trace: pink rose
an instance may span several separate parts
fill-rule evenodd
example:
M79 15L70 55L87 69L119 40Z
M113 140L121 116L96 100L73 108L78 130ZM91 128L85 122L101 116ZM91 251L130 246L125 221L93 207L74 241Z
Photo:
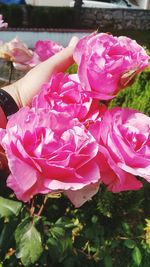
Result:
M71 75L60 73L53 75L49 83L46 83L43 87L41 91L33 100L33 107L40 108L44 108L58 111L59 112L68 112L72 117L77 118L81 121L84 119L84 120L88 118L94 119L99 113L99 102L98 100L94 100L84 92L78 80L78 79L77 75Z
M113 158L107 149L103 146L99 146L99 155L98 153L99 159L99 164L101 176L101 182L102 182L106 185L107 185L109 191L116 193L129 190L138 190L142 187L142 183L132 174L121 169L116 163L115 158Z
M30 60L32 57L33 52L29 49L28 50L28 46L17 37L10 41L11 42L6 43L8 51L8 55L9 53L11 60L12 58L12 61L20 63L23 63Z
M12 189L13 189L18 199L25 201L27 201L38 193L59 192L69 193L68 197L71 199L71 192L82 189L87 186L93 184L97 184L100 178L99 167L95 161L98 151L98 145L96 141L93 137L78 120L70 118L69 114L63 112L59 113L55 111L50 111L43 109L30 109L27 107L21 109L9 119L6 130L1 129L0 134L1 143L6 153L11 174L8 176L7 185ZM81 205L83 203L83 199L80 195L81 202L78 201L77 205ZM91 191L96 193L96 187L95 192L92 185ZM76 204L74 196L72 201ZM92 193L88 192L90 198Z
M0 45L0 57L13 62L13 64L14 68L18 70L25 71L30 69L41 63L41 61L38 55L30 49L28 47L24 42L17 37L15 38L9 42Z
M106 111L101 122L96 122L93 127L90 131L93 136L97 136L97 140L99 143L100 158L99 162L101 171L101 178L104 183L108 185L109 189L114 192L119 192L119 191L139 189L142 185L141 182L136 179L134 175L139 176L144 178L150 183L150 117L147 116L137 111L128 109L114 108L114 109Z
M8 27L8 23L4 22L3 17L0 13L0 29L3 28L7 28Z
M65 193L70 200L74 205L74 206L78 208L79 207L85 203L85 202L89 200L97 193L99 189L100 181L96 182L98 183L92 183L88 185L87 185L81 189L77 190L67 190ZM89 172L88 174L89 176L93 174Z
M108 186L108 190L113 192L114 193L115 193L128 190L137 190L141 188L142 184L141 182L136 179L134 175L131 174L126 172L118 167L116 163L115 158L112 158L107 148L103 144L102 140L101 139L102 129L101 127L104 114L107 111L105 110L101 116L91 123L89 125L88 129L93 136L97 141L99 144L99 151L96 158L97 163L100 169L101 180L101 184L103 182L104 184Z
M148 64L149 57L146 53L144 49L133 40L127 37L122 36L116 37L105 33L95 34L82 38L78 43L75 49L74 54L74 58L78 66L78 74L81 84L83 88L91 93L92 97L102 99L100 100L105 100L113 98L118 92L122 88L126 87L136 74L143 70Z
M51 40L47 40L43 41L42 40L38 40L35 45L35 47L34 51L39 57L41 61L43 61L47 59L55 54L59 52L63 49L63 46L62 46Z
M15 69L23 71L27 71L34 67L40 63L41 63L41 61L38 55L34 52L32 52L32 56L29 60L22 62L24 61L20 62L13 62L13 65Z
M26 65L28 61L30 61L31 60L33 56L33 52L29 49L28 48L26 44L22 42L19 38L15 37L17 38L15 38L9 42L3 44L0 48L0 57L13 62L17 67L17 64L22 65Z
M40 40L36 42L34 51L28 50L27 46L23 43L21 44L27 48L27 55L29 51L31 53L29 58L27 58L27 60L19 58L19 61L16 57L17 54L19 54L20 48L17 49L14 55L15 56L13 64L16 69L19 70L24 70L22 71L28 70L34 67L43 61L47 59L63 49L63 47L52 41L51 40L47 41L40 41ZM26 48L25 51L23 48L24 52L25 52Z

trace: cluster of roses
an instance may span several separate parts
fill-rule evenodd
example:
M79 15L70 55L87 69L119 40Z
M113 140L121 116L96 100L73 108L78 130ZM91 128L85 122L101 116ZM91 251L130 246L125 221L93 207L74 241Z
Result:
M55 54L63 49L63 47L55 42L51 40L38 40L35 44L35 48L34 46L33 50L29 49L26 43L25 43L17 37L16 37L10 41L5 43L1 42L0 47L0 58L4 59L4 60L12 62L14 68L21 71L27 71Z
M0 41L0 58L4 59L4 60L12 62L13 65L15 69L23 71L26 71L34 67L43 61L47 59L63 49L63 46L62 46L51 40L39 40L35 43L35 47L32 50L28 48L27 44L25 43L17 37L16 37L10 41L5 43L2 41ZM0 29L9 27L8 26L8 25L3 19L3 17L0 13Z
M104 33L97 34L95 33L80 39L74 51L74 59L78 66L77 73L69 75L70 74L58 73L53 75L48 83L43 85L39 94L35 96L32 103L32 107L25 107L20 110L9 118L6 129L1 129L0 134L0 141L7 155L9 168L11 172L7 180L7 184L15 193L18 199L26 202L30 200L34 195L61 192L67 196L77 208L97 193L102 183L106 185L110 191L115 193L127 190L137 190L141 188L142 184L138 176L150 181L150 118L140 112L126 108L118 108L108 109L108 103L117 93L131 82L135 75L142 71L149 63L149 58L144 49L133 40L127 37L117 37Z

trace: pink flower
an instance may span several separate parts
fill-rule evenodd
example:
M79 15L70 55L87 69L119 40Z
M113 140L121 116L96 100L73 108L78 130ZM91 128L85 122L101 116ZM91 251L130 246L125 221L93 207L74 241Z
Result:
M70 200L74 205L74 206L78 208L79 207L85 203L85 202L89 200L97 193L99 189L100 181L96 182L98 183L92 183L88 185L87 185L81 189L73 191L74 190L67 190L65 193ZM88 175L90 176L92 173L89 172Z
M9 42L0 45L0 57L13 62L13 64L14 68L18 70L25 71L30 69L41 63L41 61L38 55L30 49L28 47L24 42L17 37L15 38Z
M25 63L32 59L33 53L30 49L28 49L27 45L20 40L20 39L16 37L17 38L15 38L9 42L3 44L0 48L0 55L1 57L6 59L7 60L13 61L13 62L21 64L27 64Z
M40 108L44 108L58 111L59 112L68 112L72 117L77 118L81 121L86 119L89 118L94 119L99 113L99 102L98 100L94 100L89 96L87 94L82 88L78 80L78 79L77 75L71 75L60 73L53 75L49 83L45 84L42 89L40 93L33 99L33 107Z
M47 41L42 41L40 40L36 42L34 51L31 51L32 55L27 61L24 61L20 62L16 61L13 63L14 67L18 70L28 70L34 67L43 61L47 59L63 49L63 47L52 41L51 40Z
M43 41L42 40L38 40L35 45L35 47L34 51L39 57L41 61L43 61L47 59L55 54L59 52L63 49L63 46L62 46L51 40L47 40Z
M99 161L98 159L100 169L101 177L101 181L106 185L107 185L109 191L116 193L129 190L138 190L142 187L142 183L132 174L123 170L117 165L115 160L111 155L108 150L108 149L103 146L100 145L99 148L99 152L98 157L99 155Z
M8 27L8 23L4 22L3 17L0 13L0 29L3 28L7 28Z
M90 132L94 135L92 136L97 136L97 140L99 143L100 158L99 162L101 171L101 178L104 183L108 185L109 190L116 192L127 190L137 190L142 186L141 182L136 179L134 175L139 176L144 178L150 183L150 118L147 116L137 111L128 109L114 108L114 109L106 111L101 122L96 122L91 131Z
M98 34L92 34L79 40L74 52L74 58L78 66L78 75L82 86L85 90L89 91L94 98L98 98L102 100L112 99L118 92L121 89L125 87L133 80L134 76L145 68L148 64L149 58L144 49L133 40L127 37L121 36L117 37L104 33Z
M21 109L9 119L6 130L1 129L0 136L1 143L6 153L11 173L7 181L7 185L12 189L13 189L18 199L25 201L27 201L35 195L39 193L45 194L49 192L65 192L69 194L68 196L71 200L71 191L73 195L76 190L84 189L85 186L96 184L100 178L99 167L95 161L98 151L98 145L96 141L93 137L78 120L72 118L66 113L53 111L49 111L44 109L30 109L26 107ZM96 190L91 187L92 192L90 194L90 189L88 190L89 198ZM80 196L81 201L77 203L78 206L82 204L84 199ZM75 197L73 197L73 201L76 205Z
M32 56L29 60L22 62L13 62L13 65L15 69L23 71L27 71L39 64L41 63L39 56L34 52L32 52Z
M47 59L63 49L63 47L52 41L51 40L47 41L40 41L40 40L36 42L34 51L28 49L28 48L25 44L20 41L19 42L22 47L18 47L16 51L15 49L15 54L14 52L12 53L11 51L13 57L12 58L14 67L18 70L24 70L22 71L28 70L34 67L43 61ZM21 58L20 55L24 55L25 57L26 58ZM10 43L12 46L12 41Z

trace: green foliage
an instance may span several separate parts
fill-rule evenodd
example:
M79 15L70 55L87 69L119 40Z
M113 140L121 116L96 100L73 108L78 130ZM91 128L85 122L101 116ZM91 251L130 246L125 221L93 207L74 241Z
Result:
M16 217L20 211L20 210L22 206L23 205L19 202L11 200L6 199L2 197L0 197L0 217L6 217L8 218L15 215Z
M4 4L0 4L0 14L3 14L4 19L8 22L9 27L20 27L21 24L23 27L23 11L22 7L21 7L18 5L13 4L9 6Z
M25 27L34 28L32 27L39 28L70 28L70 24L72 28L76 28L78 23L77 14L78 11L76 9L68 7L54 7L34 6L35 7L28 5L14 5L16 4L10 5L0 4L0 13L3 14L4 19L8 22L10 28L11 27L16 27L20 28Z
M31 27L46 28L67 28L74 24L74 17L75 13L73 8L65 7L64 8L54 7L47 8L41 7L37 7L33 9L32 16L32 22L30 23Z
M136 266L140 266L142 259L142 255L139 248L138 247L134 247L132 254L132 257L134 262Z
M8 6L9 5L1 4L0 5L0 14L4 15L3 16L3 19L9 23L10 21L9 17L10 15L10 10Z
M137 77L135 81L131 86L120 92L116 98L110 103L110 107L118 106L127 107L131 108L136 109L150 116L150 73L150 69L147 69Z
M43 202L43 197L39 196L35 198L34 207L33 203L25 204L18 214L8 220L9 216L2 220L0 226L0 260L4 267L14 266L29 266L76 267L84 266L91 267L109 267L113 266L126 267L140 266L149 267L150 255L150 251L145 242L145 218L149 216L150 205L149 186L146 184L142 190L135 192L128 192L117 194L113 194L108 191L102 186L100 192L90 201L85 204L79 209L74 209L68 200L63 196L59 199L52 198L48 198L42 214L39 214L39 208Z
M16 254L17 258L21 259L21 263L22 262L24 266L29 266L37 261L41 254L43 250L41 242L41 238L40 234L35 227L34 222L30 221L28 218L24 220L17 226L17 228L15 232L15 237L17 250Z
M22 25L24 19L23 16L23 9L20 9L19 5L17 5L13 4L12 6L11 4L11 9L9 11L9 23L11 26L12 27L20 27L20 25Z

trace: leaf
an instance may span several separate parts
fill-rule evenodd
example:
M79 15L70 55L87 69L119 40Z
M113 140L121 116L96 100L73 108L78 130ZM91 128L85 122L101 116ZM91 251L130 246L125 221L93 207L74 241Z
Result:
M18 215L21 209L22 205L22 204L23 203L12 200L6 199L2 197L0 197L0 217L10 217L15 215L16 216Z
M5 254L8 250L10 248L13 246L14 237L14 233L17 226L18 222L17 218L15 216L15 220L14 218L10 220L9 219L9 223L6 223L4 224L2 229L0 233L0 257L4 257Z
M123 230L126 234L130 235L131 234L130 225L128 223L124 222L122 224Z
M130 85L134 82L135 78L137 75L137 70L133 70L129 71L123 74L120 80L120 85L122 88L126 87Z
M132 256L133 260L136 265L139 266L140 266L142 260L142 256L140 251L138 247L136 247L133 249Z
M65 231L62 227L58 227L56 226L52 228L51 227L50 231L53 237L60 238L64 236L65 235Z
M16 245L17 251L17 257L20 258L24 266L29 266L30 264L34 264L39 258L41 255L41 254L43 251L40 234L35 227L33 222L29 221L29 219L25 219L17 228L15 232Z
M94 225L95 224L98 222L98 216L94 215L93 215L91 219L91 221Z
M107 267L112 267L112 259L110 255L108 254L107 254L104 259L104 266Z
M59 262L59 260L62 254L62 249L61 244L58 239L56 239L52 237L50 238L49 238L47 242L48 248L48 252L50 257L53 263L54 262Z
M75 220L73 223L69 218L65 217L61 217L56 221L55 225L60 226L58 227L63 227L65 229L69 229L70 228L71 229L75 227L79 224L79 220Z
M129 239L125 240L124 244L127 248L132 249L136 246L136 245L135 241L131 240L132 239Z

